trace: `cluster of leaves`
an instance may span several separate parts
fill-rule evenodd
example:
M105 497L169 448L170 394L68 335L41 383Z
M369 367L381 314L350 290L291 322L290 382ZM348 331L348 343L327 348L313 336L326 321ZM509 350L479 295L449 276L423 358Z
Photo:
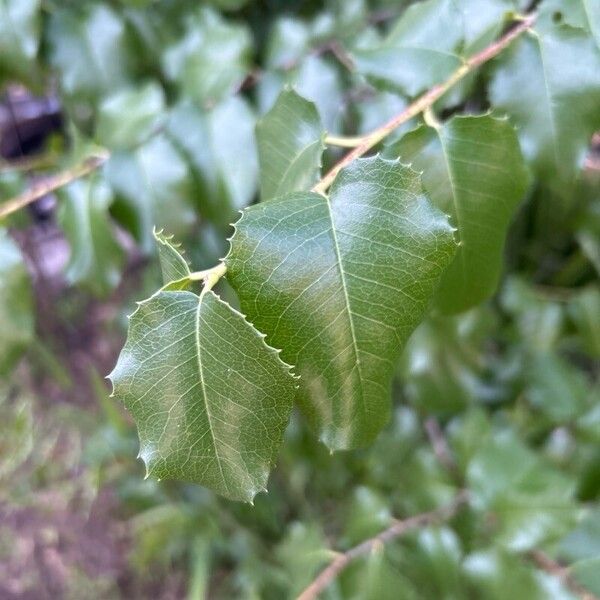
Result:
M210 559L237 563L236 577L221 593L265 596L298 593L327 558L327 533L347 547L389 525L392 515L412 514L450 500L459 487L471 490L470 508L450 526L428 527L349 569L330 590L331 597L502 597L508 586L520 598L572 597L556 580L534 569L527 553L542 547L570 562L578 579L600 593L597 514L582 508L599 497L600 392L596 362L600 356L600 203L597 174L583 170L593 133L600 128L600 18L593 2L542 0L535 24L492 61L471 71L428 110L385 138L375 157L356 159L339 173L327 195L310 190L339 155L328 132L361 136L405 108L415 97L452 76L497 38L522 6L517 0L427 0L411 4L357 1L307 5L297 14L276 5L219 0L201 8L183 0L64 3L6 0L0 17L10 48L0 56L2 74L35 87L46 73L55 77L71 135L65 167L102 148L111 154L101 171L60 191L58 219L72 250L66 280L104 297L118 284L126 258L118 236L131 235L143 252L154 253L153 226L184 241L195 266L208 267L226 254L218 267L196 273L168 235L155 233L164 286L132 313L128 339L112 377L115 392L133 414L140 434L140 454L152 476L198 482L231 499L250 501L266 487L271 467L279 460L269 495L257 495L254 512L184 488L191 510L165 512L185 524L207 513L194 546L202 570ZM14 241L2 230L0 273L0 370L10 371L34 335L28 276ZM423 431L423 423L440 421L452 461L444 466ZM210 526L226 532L231 514L242 528L239 551L225 547ZM0 183L14 192L26 184L9 173ZM369 448L331 456L316 441L317 436L330 450ZM229 249L224 241L237 218Z

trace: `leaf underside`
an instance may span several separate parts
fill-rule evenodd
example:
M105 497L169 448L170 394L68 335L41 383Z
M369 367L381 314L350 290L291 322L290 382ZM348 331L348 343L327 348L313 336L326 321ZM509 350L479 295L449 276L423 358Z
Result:
M227 277L238 294L242 307L251 322L268 336L269 343L283 349L282 357L293 365L300 376L299 403L314 429L331 449L351 448L368 444L388 420L391 377L401 348L422 318L442 272L454 255L456 245L446 216L431 205L422 191L418 174L399 163L378 157L357 160L340 174L332 187L329 200L315 193L295 193L246 209L236 227L227 259Z
M186 289L191 282L189 278L191 272L189 266L180 249L180 245L174 242L173 235L168 236L164 234L163 230L158 231L154 228L153 233L155 239L159 257L159 261L164 284L167 285L169 290Z
M114 395L121 399L136 420L140 441L140 456L145 462L148 474L160 478L177 479L199 483L230 499L249 501L260 491L265 490L270 468L276 457L290 414L296 383L287 366L280 360L276 351L265 344L263 337L236 311L210 291L200 297L188 291L161 291L142 303L131 317L128 337L113 373L109 376L113 383Z

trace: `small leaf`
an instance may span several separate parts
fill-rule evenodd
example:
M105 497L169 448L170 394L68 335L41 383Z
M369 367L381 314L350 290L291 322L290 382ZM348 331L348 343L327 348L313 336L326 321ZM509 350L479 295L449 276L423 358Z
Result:
M520 37L502 56L490 86L490 99L496 108L506 111L513 123L517 125L524 155L532 164L539 178L559 190L569 190L583 164L592 134L600 127L600 52L589 35L584 30L549 23L529 35Z
M463 39L463 27L462 16L452 0L426 0L411 6L406 10L385 40L381 43L369 48L356 49L353 53L358 72L385 88L410 96L414 96L447 78L462 62L457 54Z
M199 297L188 291L160 291L141 304L131 318L127 341L111 376L115 394L131 412L137 424L140 438L140 455L146 465L148 474L158 478L177 479L199 483L230 499L249 501L266 486L270 468L275 459L290 415L295 383L288 366L279 359L276 351L265 344L262 336L236 311L210 291Z
M445 313L460 312L478 304L494 293L501 272L503 251L507 230L518 204L523 198L528 181L528 177L515 133L508 121L495 119L488 115L479 117L455 117L439 128L423 127L409 133L386 151L387 155L412 163L418 169L423 170L423 184L436 205L451 216L451 221L458 229L460 247L452 264L444 274L436 298L436 304Z
M261 178L261 200L266 200L292 192L310 189L318 179L324 147L324 131L315 105L301 97L292 90L288 89L282 92L271 110L258 122L256 132L258 147Z
M0 228L0 374L9 373L32 340L34 332L33 297L29 276L19 249L9 236L5 229Z
M451 228L443 214L433 207L423 193L418 175L408 167L376 157L354 161L334 182L329 200L315 193L295 193L248 208L237 224L227 259L227 276L254 326L267 333L269 342L283 349L283 359L297 366L300 382L299 403L321 438L332 450L369 444L389 418L391 381L399 351L422 318L441 274L456 252Z
M166 236L162 230L158 231L154 227L153 234L156 242L163 279L163 283L171 290L178 289L184 289L188 286L190 282L188 278L191 273L189 266L182 254L180 250L180 245L173 242L174 235Z
M69 243L71 251L65 274L70 284L83 283L97 295L107 295L119 282L124 261L124 252L115 239L108 214L108 210L113 200L111 190L104 180L93 176L84 180L79 180L60 190L59 222Z
M143 86L134 88L126 88L104 98L100 105L99 110L96 136L99 143L111 149L130 149L146 140L156 128L160 116L164 109L165 98L162 88L156 82L150 82Z

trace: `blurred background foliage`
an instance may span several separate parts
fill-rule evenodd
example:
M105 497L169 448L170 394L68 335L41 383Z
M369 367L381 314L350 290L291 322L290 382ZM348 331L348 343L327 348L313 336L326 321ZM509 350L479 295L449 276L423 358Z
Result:
M600 595L600 290L600 159L593 145L576 183L535 176L539 157L530 157L534 177L527 197L511 227L501 288L492 300L459 316L432 315L414 334L398 367L392 420L372 448L333 455L317 444L298 415L294 416L267 494L258 495L254 507L228 502L195 485L144 480L133 424L109 397L103 376L113 367L134 302L151 294L161 281L151 234L154 225L178 236L195 268L208 268L227 252L226 238L239 209L255 201L259 182L255 125L287 84L315 103L328 132L353 135L369 131L400 110L422 86L414 81L404 91L355 72L350 54L375 46L410 3L391 0L212 0L5 0L0 6L0 76L5 94L0 110L0 196L7 200L50 173L71 167L100 149L111 154L103 168L12 216L0 229L0 596L4 598L291 598L305 587L336 550L344 550L387 527L392 520L448 503L460 487L472 490L472 504L448 524L423 528L353 563L324 594L323 598L568 599L578 597L562 579L538 567L537 550L570 567L569 575ZM508 52L436 106L439 116L490 109L486 83L496 74L493 93L502 97L501 74L516 57ZM526 9L526 3L488 0L480 3L461 1L468 23L480 23L466 38L471 51L481 49L503 29L503 14ZM543 16L576 30L594 28L575 3L563 13L563 3L547 0L539 7ZM338 149L327 150L326 166L341 155ZM443 44L454 44L452 25ZM220 292L235 302L228 288Z

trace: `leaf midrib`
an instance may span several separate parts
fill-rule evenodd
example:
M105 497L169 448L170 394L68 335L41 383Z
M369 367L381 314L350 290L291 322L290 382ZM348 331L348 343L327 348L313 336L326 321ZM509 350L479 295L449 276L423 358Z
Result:
M295 154L294 158L290 162L281 177L280 182L275 192L271 197L276 198L282 194L281 190L281 186L286 183L287 177L290 172L296 165L305 154L310 150L312 151L315 146L322 145L321 136L319 139L303 147L299 152ZM287 193L291 190L284 190L283 193Z
M201 387L202 395L207 416L208 425L216 460L218 465L222 480L228 494L231 494L229 486L225 477L221 461L217 447L217 441L213 429L212 418L209 406L203 371L201 350L200 333L200 316L202 304L205 295L203 292L198 299L198 305L196 315L195 339L196 345L197 363Z
M340 275L345 302L345 310L347 314L349 322L356 367L358 372L360 397L362 405L363 411L366 415L366 409L363 388L364 386L360 360L358 353L358 345L353 318L353 313L351 309L346 280L341 257L333 215L329 198L325 198L324 201L327 206L331 227L334 249L336 256L336 261Z

